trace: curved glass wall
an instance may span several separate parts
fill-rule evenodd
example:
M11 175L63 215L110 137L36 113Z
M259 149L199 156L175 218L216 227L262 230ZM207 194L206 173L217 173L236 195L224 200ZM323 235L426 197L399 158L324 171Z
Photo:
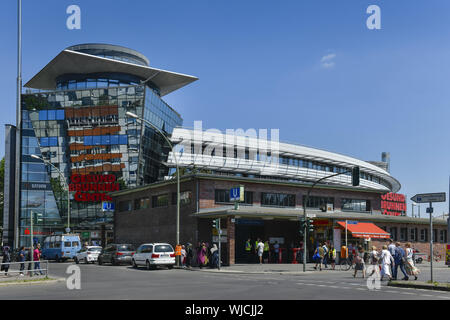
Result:
M35 208L42 216L36 237L40 243L44 237L56 231L63 232L67 219L66 193L58 173L49 166L31 157L34 153L56 166L63 174L67 183L71 183L70 176L74 174L89 175L114 175L121 189L162 180L169 170L161 163L167 160L169 149L163 137L148 126L143 127L142 123L126 116L128 111L144 117L170 136L174 127L183 125L179 114L163 101L155 91L143 85L121 86L111 86L108 78L108 87L98 87L100 78L95 81L97 88L80 88L75 89L22 95L24 113L22 147L22 176L21 199L22 203L20 243L27 244L27 237L22 230L29 226L30 208ZM94 232L101 235L102 227L112 231L113 213L102 211L102 202L79 202L71 200L71 228L73 232L90 235Z

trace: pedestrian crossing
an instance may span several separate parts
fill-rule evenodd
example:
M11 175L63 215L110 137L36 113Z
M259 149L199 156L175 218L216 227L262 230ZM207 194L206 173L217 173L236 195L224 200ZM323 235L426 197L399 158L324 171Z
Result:
M351 283L339 281L334 281L306 280L304 281L297 281L296 285L300 286L313 287L324 287L342 290L353 290L369 292L373 292L388 293L400 295L415 296L427 298L441 299L446 300L450 300L450 293L437 291L430 292L430 290L422 289L400 288L391 289L391 287L383 286L377 290L372 290L368 289L366 283Z

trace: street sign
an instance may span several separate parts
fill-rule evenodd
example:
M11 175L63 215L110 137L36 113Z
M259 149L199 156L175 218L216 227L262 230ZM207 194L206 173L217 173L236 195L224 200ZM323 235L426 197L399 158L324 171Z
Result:
M111 202L103 202L102 205L102 211L105 212L114 212L115 208L115 203Z
M243 202L244 200L244 187L242 186L234 188L233 187L230 191L230 202L239 201Z
M66 233L70 233L71 229L69 228L67 228L65 229Z
M418 194L411 198L412 201L416 203L425 203L442 202L446 202L446 193L444 192L442 193L436 193L422 194Z
M347 225L352 224L350 225L354 225L358 224L358 221L347 221Z
M308 213L306 214L307 218L316 218L317 216L318 215L309 213L308 215Z

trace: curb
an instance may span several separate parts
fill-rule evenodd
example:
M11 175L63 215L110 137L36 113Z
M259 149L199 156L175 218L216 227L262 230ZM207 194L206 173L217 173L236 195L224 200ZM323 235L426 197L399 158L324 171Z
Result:
M450 285L441 284L436 286L436 285L426 283L422 282L407 282L409 281L402 282L394 281L390 281L387 286L398 287L406 288L423 289L435 291L445 291L450 292Z
M60 278L56 279L52 278L53 279L45 280L28 281L24 282L23 280L20 280L0 282L0 287L12 286L23 285L33 285L48 284L52 284L65 281L65 279L64 278Z
M193 269L185 269L183 270L197 272L214 273L227 274L225 273L234 274L270 274L291 275L297 275L314 274L318 272L314 271L299 272L281 271L254 271L256 272L248 271L224 270L210 269L212 270L203 270L197 269L191 268Z

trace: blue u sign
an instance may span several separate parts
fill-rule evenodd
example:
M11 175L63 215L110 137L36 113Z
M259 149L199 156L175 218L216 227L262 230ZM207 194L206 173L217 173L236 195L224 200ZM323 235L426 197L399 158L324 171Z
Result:
M103 202L102 209L104 211L114 211L115 209L115 204L112 202Z
M236 201L240 200L240 188L234 188L230 190L230 201Z

